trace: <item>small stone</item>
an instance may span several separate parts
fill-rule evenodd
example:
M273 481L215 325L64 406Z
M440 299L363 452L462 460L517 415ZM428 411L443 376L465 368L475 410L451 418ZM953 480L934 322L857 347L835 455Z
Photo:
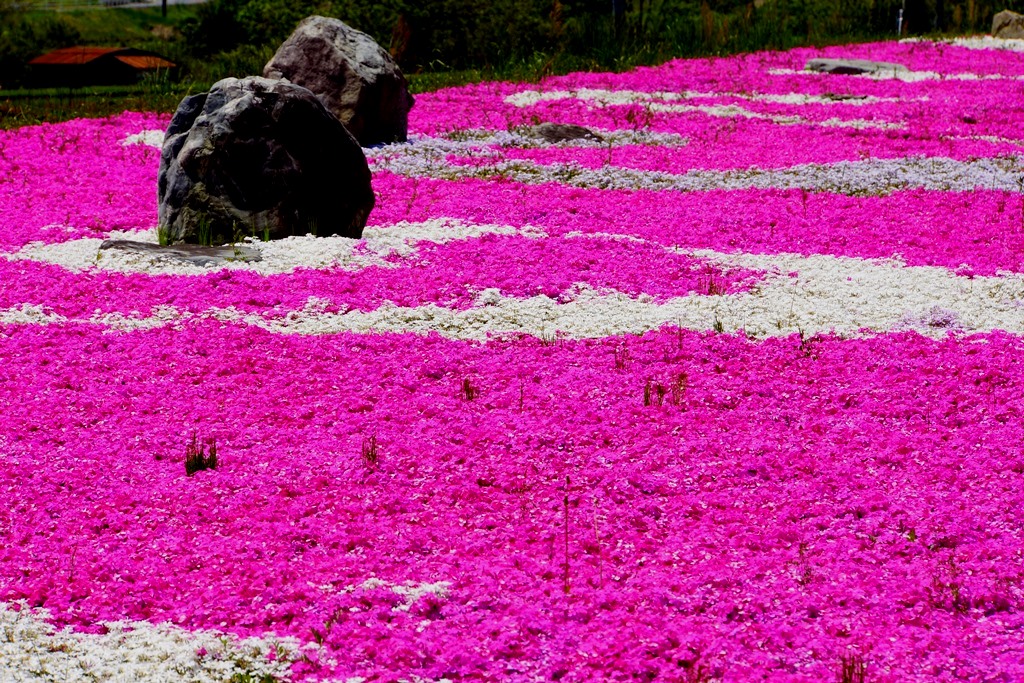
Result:
M875 62L867 60L853 59L839 59L819 58L808 61L805 66L806 70L823 73L851 75L866 74L884 72L908 72L907 67L898 63Z
M597 141L603 141L602 137L589 129L582 126L570 124L543 123L526 129L525 132L528 136L542 139L547 142L552 144L583 139Z

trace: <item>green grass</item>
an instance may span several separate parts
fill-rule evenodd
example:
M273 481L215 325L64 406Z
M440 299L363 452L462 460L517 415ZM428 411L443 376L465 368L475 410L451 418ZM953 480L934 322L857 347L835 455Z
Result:
M147 94L154 90L143 83L132 85L121 85L89 86L77 88L60 87L38 88L23 88L4 90L0 90L0 99L6 100L41 99L91 98L108 96L113 97Z
M151 111L172 113L183 98L192 92L186 87L162 93L141 91L88 94L78 91L62 91L58 93L31 96L5 97L4 91L0 91L0 129L11 129L29 125L58 122L79 118L97 118L115 115L126 111Z
M185 20L196 15L196 5L169 5L167 17L162 17L160 8L130 9L121 8L111 9L79 9L59 12L57 16L81 34L83 44L94 45L129 46L159 51L159 47L168 41L153 34L154 27L165 26L177 31ZM46 11L30 10L25 13L25 18L30 21L43 19L54 14ZM67 6L82 5L81 1L65 2Z

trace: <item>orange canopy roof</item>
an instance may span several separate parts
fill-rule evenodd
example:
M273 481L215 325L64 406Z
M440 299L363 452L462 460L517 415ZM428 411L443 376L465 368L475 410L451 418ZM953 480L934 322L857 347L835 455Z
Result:
M174 63L160 57L153 55L118 55L114 58L124 63L137 69L147 69L172 68L176 66Z
M91 47L87 46L77 46L54 50L31 60L28 64L35 65L84 65L104 56L111 55L120 62L139 70L166 68L174 68L176 64L158 55L144 51L130 48Z
M124 50L121 48L112 48L78 46L58 49L32 59L28 64L84 64L104 55Z

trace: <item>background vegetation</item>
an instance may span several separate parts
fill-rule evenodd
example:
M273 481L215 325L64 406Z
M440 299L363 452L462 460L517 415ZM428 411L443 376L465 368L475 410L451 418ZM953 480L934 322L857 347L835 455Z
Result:
M196 16L184 21L182 29L193 51L219 60L231 55L243 61L263 49L272 50L304 16L313 13L335 16L366 32L391 51L405 72L413 73L476 69L502 70L524 64L546 66L550 71L571 68L617 69L682 56L721 54L895 36L897 13L904 0L566 0L494 0L488 3L472 0L217 0L198 8ZM1024 0L906 0L906 29L912 33L988 30L993 12L1009 7L1024 9Z
M714 55L895 37L897 12L905 4L904 33L965 32L988 31L993 13L1006 8L1024 12L1024 0L853 0L490 0L215 0L199 5L171 5L165 18L158 9L88 9L56 12L34 9L31 0L0 0L0 107L0 127L137 108L171 111L186 92L202 90L220 77L258 74L279 44L303 17L314 13L337 17L370 34L394 55L416 91L488 78L532 79L573 70L619 70L676 57ZM175 72L148 79L135 88L55 92L25 90L32 82L27 60L53 48L80 44L133 46L161 53L182 66Z

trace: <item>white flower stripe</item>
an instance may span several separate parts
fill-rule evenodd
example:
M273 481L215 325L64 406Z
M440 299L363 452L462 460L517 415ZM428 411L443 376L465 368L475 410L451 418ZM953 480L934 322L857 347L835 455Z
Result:
M540 164L527 160L500 161L490 164L456 165L439 156L397 155L378 157L372 161L372 168L412 177L428 177L453 180L469 178L509 180L525 184L558 183L581 188L695 191L762 189L802 189L849 194L885 194L909 188L948 191L971 191L977 189L1020 191L1021 161L1018 157L984 158L963 161L942 157L915 157L838 162L831 164L804 164L781 169L705 170L698 169L679 174L611 166L588 168L573 164Z
M481 291L471 309L455 310L432 304L410 307L386 304L372 311L329 312L330 301L310 298L305 307L277 317L244 312L231 308L212 308L197 316L166 306L150 315L109 313L69 322L89 323L120 330L146 329L204 318L254 325L277 333L302 334L400 332L427 333L432 331L453 339L484 340L495 335L524 334L539 337L593 338L642 333L669 325L698 330L744 331L753 338L833 332L847 336L913 329L927 335L942 335L951 331L982 332L998 329L1024 335L1024 275L964 278L943 267L907 266L897 260L871 260L823 255L721 253L707 250L678 250L720 265L765 270L769 274L749 291L730 295L691 295L659 301L645 294L635 298L616 291L598 291L580 283L560 301L543 296L521 299L506 297L494 288ZM39 314L6 321L20 323L64 322L35 307ZM578 236L591 239L615 236Z
M204 275L216 269L242 270L267 275L290 273L299 268L318 269L335 268L348 271L356 271L371 267L398 267L399 263L387 257L414 258L419 243L445 244L453 241L477 238L487 234L520 235L529 238L541 238L546 236L543 230L531 226L517 227L486 224L471 224L450 218L440 217L421 222L401 222L386 226L371 226L364 229L362 239L356 240L336 236L316 237L310 235L263 242L249 237L240 246L259 253L261 261L225 260L214 266L201 266L163 255L115 250L99 250L103 240L96 238L86 238L50 244L34 242L15 252L0 255L10 260L31 260L55 264L72 271L81 271L93 268L107 271L178 275ZM154 244L158 242L157 230L113 232L108 237L115 239L125 239Z
M540 102L573 99L591 102L600 106L639 104L650 102L677 102L685 100L725 98L739 99L748 101L792 105L808 105L812 104L860 106L900 102L899 98L885 98L874 96L831 96L797 93L759 93L683 91L679 92L594 89L583 88L576 90L545 91L525 90L504 98L505 103L520 107L534 106Z
M299 654L299 645L293 638L242 638L210 631L189 631L167 623L155 625L144 621L120 621L106 624L107 632L101 635L77 632L66 629L58 630L51 625L46 610L33 610L23 604L11 605L0 603L0 679L8 683L27 683L41 681L107 681L121 683L167 683L186 680L195 683L219 683L229 680L263 680L265 676L283 680L288 676L291 663Z
M658 146L677 147L687 144L687 138L677 134L640 130L615 130L595 129L591 130L601 139L581 138L551 143L530 132L529 127L521 127L506 131L493 131L478 129L470 129L455 131L443 136L435 137L412 134L407 142L386 144L364 149L365 153L370 157L394 153L467 154L480 153L488 147L517 147L521 148L558 147ZM122 145L142 144L161 149L165 133L160 130L146 130L134 135L128 136L121 141Z
M602 107L641 104L653 112L680 113L699 113L718 118L739 118L765 120L781 125L804 125L861 129L900 129L906 126L902 123L863 119L846 120L833 117L822 122L793 115L772 114L750 110L735 104L680 104L680 100L713 96L705 93L685 93L622 91L581 89L576 91L526 92L506 97L505 102L521 107L545 101L555 101L565 99L577 99L598 108ZM753 101L770 102L784 104L831 104L857 102L864 104L873 104L882 100L876 98L850 99L804 96L790 94L785 96L759 95L744 96L724 94L720 97L739 97Z

